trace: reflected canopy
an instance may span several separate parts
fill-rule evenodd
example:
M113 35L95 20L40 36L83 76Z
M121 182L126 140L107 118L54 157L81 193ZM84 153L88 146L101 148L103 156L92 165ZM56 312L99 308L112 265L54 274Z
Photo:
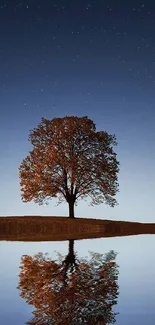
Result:
M74 240L69 240L69 251L66 257L64 257L58 253L58 257L57 261L49 258L48 254L39 253L33 256L24 255L21 260L18 289L20 289L20 296L25 299L27 303L34 306L33 317L25 324L30 325L34 324L38 325L53 324L60 325L71 324L75 325L82 324L110 324L115 323L115 319L116 313L113 312L113 306L117 304L118 290L118 266L115 260L117 255L113 250L104 255L92 252L89 253L89 258L80 258L79 260L74 252Z

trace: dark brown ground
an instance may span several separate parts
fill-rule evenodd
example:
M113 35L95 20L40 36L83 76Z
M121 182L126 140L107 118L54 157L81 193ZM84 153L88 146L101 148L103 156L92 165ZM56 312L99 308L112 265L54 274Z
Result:
M72 219L65 217L28 216L24 216L20 217L0 217L0 240L23 241L58 241L72 239L78 239L97 238L104 237L125 236L143 234L155 234L155 223L142 223L123 221L115 221L95 219L82 218L78 218Z

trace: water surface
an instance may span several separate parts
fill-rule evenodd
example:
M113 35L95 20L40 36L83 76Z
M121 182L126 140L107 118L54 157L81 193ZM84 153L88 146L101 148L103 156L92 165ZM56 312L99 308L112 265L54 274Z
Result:
M116 321L117 325L131 324L135 325L139 324L144 325L144 324L153 325L155 322L155 262L155 235L139 235L137 236L117 237L96 239L80 240L74 241L74 250L76 253L76 259L80 263L84 257L89 266L90 256L89 251L96 253L105 255L112 251L117 253L116 257L114 261L118 267L118 280L114 281L118 285L117 291L116 303L111 302L112 308L108 312ZM18 288L20 279L19 275L21 271L20 267L23 255L26 255L33 260L35 255L39 252L43 254L48 253L48 257L51 262L58 259L57 253L61 253L64 260L68 253L69 245L69 241L57 242L22 242L0 241L1 257L1 263L0 274L1 278L0 285L0 314L1 324L10 325L10 323L18 325L29 324L36 324L32 312L36 309L33 304L27 303L25 297L21 298L22 289L27 290L28 286L24 289ZM113 276L111 272L111 267L108 266L106 277L107 284L112 291L112 284L111 279ZM106 315L106 324L109 324L110 316ZM88 270L87 263L81 266L87 268L85 274ZM53 324L49 316L49 324ZM105 281L101 284L105 286ZM29 290L34 289L29 286ZM96 306L94 301L93 308ZM101 257L98 254L98 259ZM103 306L105 307L105 300ZM42 325L48 323L44 322ZM72 266L68 264L68 267Z

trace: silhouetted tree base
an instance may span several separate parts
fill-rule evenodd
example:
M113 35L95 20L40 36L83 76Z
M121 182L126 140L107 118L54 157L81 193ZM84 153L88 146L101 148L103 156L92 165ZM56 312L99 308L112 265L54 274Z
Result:
M73 202L69 202L69 217L71 218L75 218L74 213L74 203Z

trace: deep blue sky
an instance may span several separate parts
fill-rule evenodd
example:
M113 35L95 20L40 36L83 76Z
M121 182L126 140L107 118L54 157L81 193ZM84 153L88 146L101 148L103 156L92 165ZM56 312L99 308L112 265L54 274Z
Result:
M0 161L0 175L1 183L0 192L1 202L0 215L68 215L68 208L66 204L56 205L56 200L52 200L49 206L39 206L33 203L23 203L21 200L18 173L18 168L21 162L32 148L28 140L29 130L37 126L43 116L50 119L67 115L88 116L96 123L97 130L104 130L116 135L118 143L117 151L120 164L120 172L119 177L120 191L117 196L119 207L111 208L104 205L89 207L87 201L80 201L75 211L76 215L81 216L116 219L122 220L155 221L154 201L155 189L155 27L155 3L149 0L145 1L105 1L101 0L91 1L56 1L49 0L13 1L0 1L0 146L1 150Z

